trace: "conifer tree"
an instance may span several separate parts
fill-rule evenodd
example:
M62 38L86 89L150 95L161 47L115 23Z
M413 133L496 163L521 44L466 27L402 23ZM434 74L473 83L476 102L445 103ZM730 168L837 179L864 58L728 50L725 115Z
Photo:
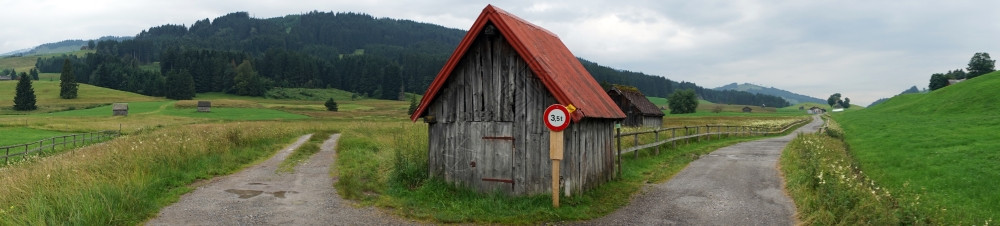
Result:
M325 105L329 112L330 111L334 111L334 112L338 111L338 107L337 103L332 99L334 98L329 98L325 103Z
M14 104L13 109L19 111L28 111L37 109L36 102L36 97L29 76L21 75L18 83L16 86L16 91L14 99Z
M72 65L68 58L64 62L60 78L60 97L63 99L73 99L77 98L78 85L75 80L75 76L73 72Z

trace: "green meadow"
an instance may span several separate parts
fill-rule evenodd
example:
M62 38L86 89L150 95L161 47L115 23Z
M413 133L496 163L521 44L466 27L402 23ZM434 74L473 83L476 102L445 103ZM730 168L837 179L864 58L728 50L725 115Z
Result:
M1000 141L995 133L1000 130L1000 95L996 88L1000 86L1000 72L995 72L924 94L910 94L900 95L872 108L857 111L832 114L834 119L842 125L851 154L856 158L864 174L893 193L900 201L900 205L913 205L912 222L953 225L966 224L981 224L1000 218L1000 198L995 185L1000 179Z
M22 127L0 127L0 134L4 134L0 138L0 147L28 143L33 142L47 138L71 134L71 133L55 131L44 130Z

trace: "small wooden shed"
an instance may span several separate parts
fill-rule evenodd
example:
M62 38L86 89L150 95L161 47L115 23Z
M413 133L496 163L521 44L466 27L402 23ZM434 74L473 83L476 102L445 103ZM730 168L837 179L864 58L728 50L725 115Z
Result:
M615 174L615 154L613 150L614 122L626 118L624 114L555 34L489 4L482 12L427 90L410 120L422 119L429 125L429 172L432 177L442 178L455 185L469 187L482 192L498 191L511 195L547 194L551 192L551 162L549 158L549 131L543 121L543 111L552 104L573 105L578 109L570 115L572 123L564 132L564 157L560 166L562 182L561 189L566 196L578 193L610 180Z
M211 108L211 102L209 101L198 101L197 108L198 108L197 111L200 112L210 112Z
M626 117L622 123L624 126L637 127L651 127L658 128L662 126L665 114L650 101L637 88L628 86L614 85L611 89L607 91L608 94L621 110L625 113Z
M750 113L752 112L752 108L748 106L744 106L746 107L742 108L742 112L746 113Z
M114 116L127 116L128 114L128 104L126 103L114 103L112 107L113 115Z

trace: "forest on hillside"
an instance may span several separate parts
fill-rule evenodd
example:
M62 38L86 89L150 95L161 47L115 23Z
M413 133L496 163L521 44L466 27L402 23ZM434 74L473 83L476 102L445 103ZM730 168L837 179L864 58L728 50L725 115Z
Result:
M96 53L88 54L84 57L66 56L38 59L36 66L43 73L60 73L64 59L70 59L78 82L155 96L164 96L169 75L190 76L194 83L195 92L226 92L235 94L249 84L236 81L241 78L253 79L252 88L264 90L275 87L336 88L375 98L398 99L401 92L423 93L466 32L432 24L386 18L376 18L367 14L320 12L315 11L304 14L265 19L251 18L247 12L231 13L211 20L207 19L197 21L190 25L161 25L144 30L129 40L104 40L96 43ZM702 98L711 102L782 107L789 104L779 97L736 91L718 91L701 87L689 82L677 82L658 76L610 68L580 59L586 69L601 83L635 86L648 96L666 97L676 90L692 89ZM235 69L245 61L249 63L249 74L241 74ZM262 95L262 92L248 92L240 95Z

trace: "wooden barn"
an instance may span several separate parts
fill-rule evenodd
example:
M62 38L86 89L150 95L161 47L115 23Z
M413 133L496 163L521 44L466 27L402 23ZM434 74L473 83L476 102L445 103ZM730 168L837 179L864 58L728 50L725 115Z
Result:
M429 172L431 176L441 178L455 185L468 187L483 192L499 191L511 195L545 194L551 192L551 162L549 158L549 131L543 121L543 111L552 104L573 105L578 109L570 115L572 124L564 131L564 157L560 166L562 181L561 190L567 197L612 179L615 172L615 156L613 142L614 123L626 117L582 65L556 35L489 4L467 33L428 89L411 119L415 121L422 118L429 125Z
M128 104L126 103L114 103L112 107L113 115L114 116L127 116L128 114Z
M211 108L211 102L209 101L198 101L197 108L197 112L210 112Z
M752 108L748 106L744 106L746 107L742 108L742 112L746 113L750 113L752 112Z
M662 126L665 114L654 104L645 97L637 88L625 86L616 85L606 92L620 109L625 113L626 117L622 124L631 127L651 127L658 128Z

